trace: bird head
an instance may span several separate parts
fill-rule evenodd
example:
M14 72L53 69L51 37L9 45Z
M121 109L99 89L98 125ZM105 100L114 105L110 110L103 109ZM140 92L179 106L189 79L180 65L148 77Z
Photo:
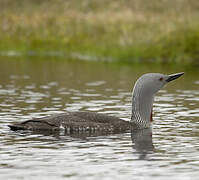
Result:
M158 73L148 73L141 76L136 82L133 90L132 103L132 114L131 121L133 122L141 129L150 127L152 120L152 108L155 94L165 85L169 82L174 80L178 78L184 74L183 72L174 74L168 75L166 75Z
M178 78L184 74L184 72L182 72L178 73L169 75L166 75L158 73L148 73L143 75L137 80L136 84L144 89L147 94L151 94L153 95L158 92L161 88L169 82L170 82Z

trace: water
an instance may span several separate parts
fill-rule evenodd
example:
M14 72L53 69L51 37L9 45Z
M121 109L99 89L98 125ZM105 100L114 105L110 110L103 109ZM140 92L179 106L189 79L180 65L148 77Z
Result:
M108 179L156 179L160 180L173 179L199 179L199 72L196 68L188 70L177 67L146 65L133 65L129 66L125 65L77 62L51 59L43 60L39 60L7 58L1 57L0 62L0 162L0 179ZM18 122L35 117L42 117L46 115L68 111L77 111L79 110L101 112L119 117L128 120L130 116L131 106L131 93L135 80L142 74L148 72L157 72L172 73L185 71L185 75L174 82L171 83L157 94L154 105L154 115L153 132L147 131L109 135L91 136L80 135L70 137L62 134L50 134L52 135L17 132L10 131L7 125L13 122Z

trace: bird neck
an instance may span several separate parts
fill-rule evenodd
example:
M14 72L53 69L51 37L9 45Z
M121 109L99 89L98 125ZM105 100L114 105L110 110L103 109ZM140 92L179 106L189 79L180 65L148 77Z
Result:
M132 99L132 111L131 122L135 124L139 129L149 128L151 126L152 118L152 109L154 98L154 94L151 92L150 92L146 90L148 89L144 88L138 84L134 87Z

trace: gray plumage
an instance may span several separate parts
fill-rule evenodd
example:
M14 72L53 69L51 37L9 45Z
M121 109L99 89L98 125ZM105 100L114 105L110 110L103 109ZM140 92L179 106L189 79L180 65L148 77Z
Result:
M17 123L8 126L13 130L31 130L35 131L42 130L40 131L49 130L56 131L62 128L66 131L71 133L74 132L88 131L92 132L99 131L105 131L112 132L119 131L117 132L123 131L130 130L132 126L132 122L122 120L119 118L98 113L90 112L66 112L68 113L57 114L50 116L25 121L21 123Z
M185 73L179 73L170 75L166 75L157 73L148 73L140 77L136 82L133 90L132 101L132 115L130 121L125 121L119 118L99 113L89 112L68 112L45 117L43 118L37 118L30 120L25 121L21 123L15 123L9 126L11 130L21 130L44 131L52 131L63 130L68 133L81 132L94 132L98 131L109 132L121 132L133 129L142 129L151 127L152 115L152 106L154 97L157 92L167 83L179 77Z

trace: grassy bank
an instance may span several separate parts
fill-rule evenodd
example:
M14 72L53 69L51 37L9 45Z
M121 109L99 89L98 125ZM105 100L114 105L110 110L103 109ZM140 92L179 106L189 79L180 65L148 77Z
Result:
M59 0L22 0L18 1L6 0L0 0L0 51L2 55L13 51L24 55L47 54L69 56L75 56L79 58L89 59L94 57L98 60L140 61L172 62L189 63L198 63L199 59L199 1L191 0L167 0L169 1L159 0L150 1L146 0L117 0L119 1L111 0L75 0L71 1Z

